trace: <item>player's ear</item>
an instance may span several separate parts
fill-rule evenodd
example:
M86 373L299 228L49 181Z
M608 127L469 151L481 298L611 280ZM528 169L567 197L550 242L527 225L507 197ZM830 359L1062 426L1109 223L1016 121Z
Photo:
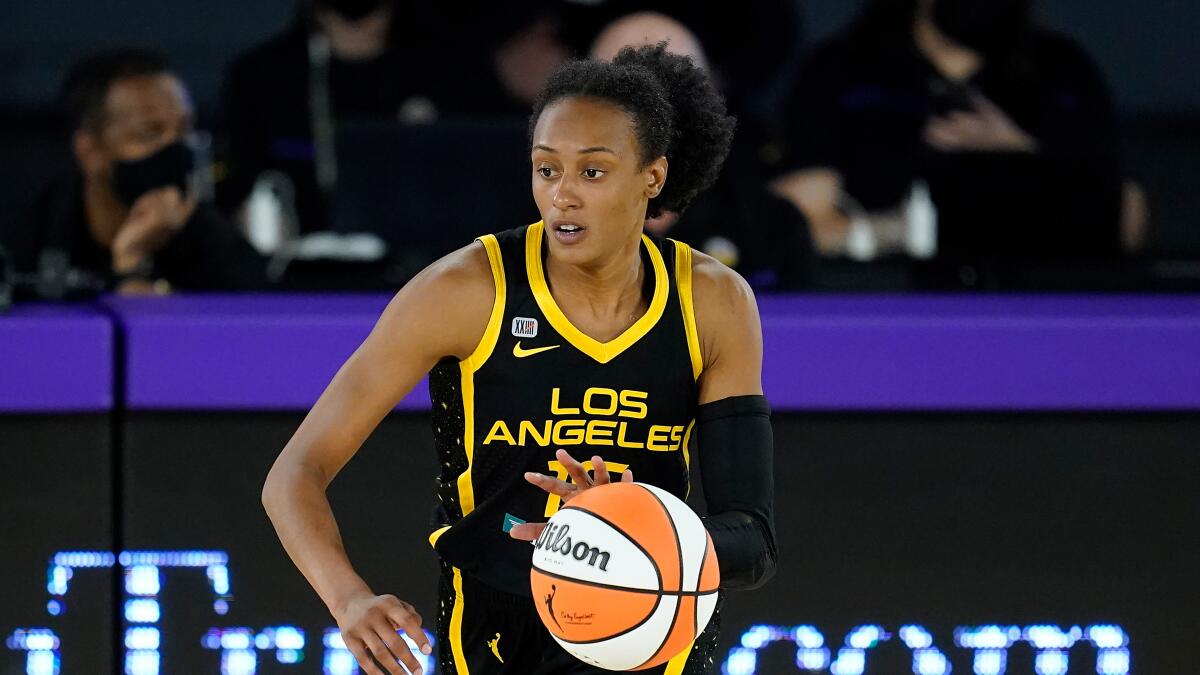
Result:
M665 185L668 169L668 163L666 157L659 157L650 163L646 168L644 172L646 179L646 186L645 193L648 199L656 198L661 192Z

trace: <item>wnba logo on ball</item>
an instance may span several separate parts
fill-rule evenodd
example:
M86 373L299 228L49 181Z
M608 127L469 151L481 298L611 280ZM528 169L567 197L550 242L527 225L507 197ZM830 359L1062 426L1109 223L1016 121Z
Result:
M579 561L587 560L588 565L594 567L598 566L600 570L606 571L611 556L609 552L604 551L583 541L574 541L569 535L570 525L557 526L550 523L534 542L534 547L549 552L558 553L565 557L570 556Z

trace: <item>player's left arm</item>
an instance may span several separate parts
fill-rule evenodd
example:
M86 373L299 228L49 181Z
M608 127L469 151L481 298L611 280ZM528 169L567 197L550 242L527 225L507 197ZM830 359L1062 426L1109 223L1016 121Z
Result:
M693 251L693 304L704 367L700 376L696 434L703 489L709 515L703 520L712 538L720 566L722 586L733 589L751 589L762 585L775 573L777 554L773 510L773 436L770 421L770 411L762 392L761 378L763 349L761 324L754 296L748 284L737 273L707 255Z

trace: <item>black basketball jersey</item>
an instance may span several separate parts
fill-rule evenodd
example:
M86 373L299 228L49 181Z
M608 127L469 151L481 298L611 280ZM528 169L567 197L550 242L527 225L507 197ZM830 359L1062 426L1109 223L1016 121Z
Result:
M554 453L560 447L591 469L590 457L601 455L616 481L624 468L632 469L635 480L658 486L684 499L688 490L689 441L697 405L697 381L702 365L691 300L691 249L683 243L642 237L642 253L650 309L621 335L603 344L577 330L559 309L548 288L543 265L543 223L482 237L498 292L487 327L478 348L466 360L444 359L429 373L435 440L440 463L437 510L430 542L444 561L513 594L530 595L531 544L510 538L508 531L515 523L544 521L558 510L561 500L524 480L527 470L570 479Z

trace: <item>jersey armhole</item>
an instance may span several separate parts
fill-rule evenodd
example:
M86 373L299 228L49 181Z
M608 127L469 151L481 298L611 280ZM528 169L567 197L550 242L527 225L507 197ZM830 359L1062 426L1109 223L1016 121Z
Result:
M490 356L498 340L505 309L507 288L503 263L500 247L496 236L489 234L476 239L483 244L487 255L496 291L495 298L489 319L484 333L477 347L462 363L464 367L472 371L478 370Z
M700 347L694 311L692 285L692 258L691 247L683 242L671 240L675 247L675 261L676 283L681 306L688 348L694 380L698 380L703 370L703 360Z

